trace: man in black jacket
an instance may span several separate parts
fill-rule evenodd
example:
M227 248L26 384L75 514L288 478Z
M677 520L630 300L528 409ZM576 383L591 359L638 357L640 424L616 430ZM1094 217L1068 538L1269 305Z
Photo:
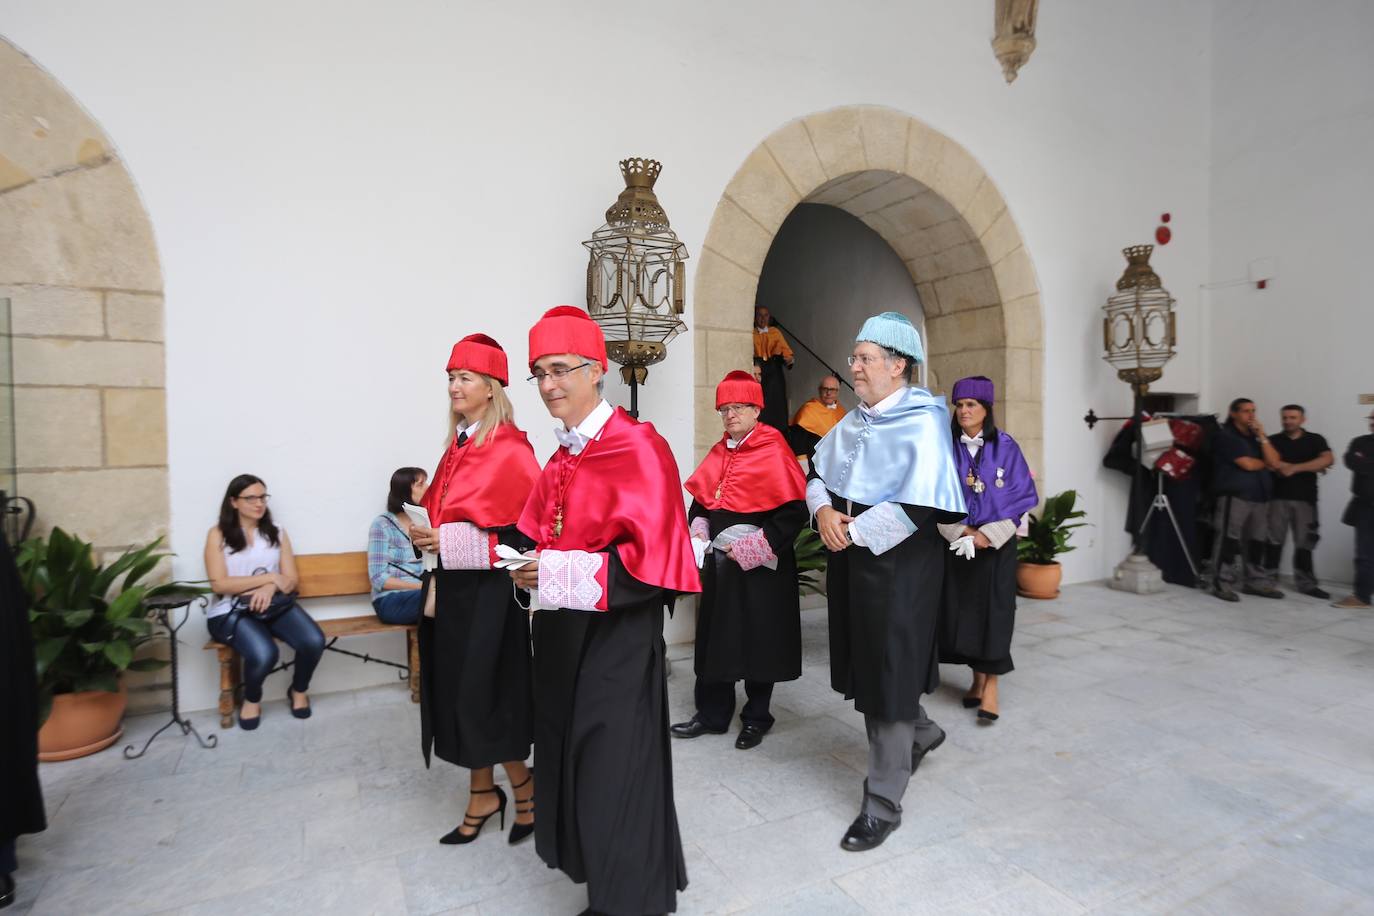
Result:
M1353 594L1332 604L1336 607L1351 609L1370 609L1374 590L1374 411L1369 416L1371 433L1357 437L1352 440L1344 456L1344 463L1352 472L1352 497L1342 520L1355 527L1355 577Z
M1215 576L1211 592L1215 597L1232 602L1240 600L1233 587L1239 582L1244 593L1270 598L1283 598L1283 592L1276 588L1264 568L1263 561L1267 537L1268 504L1273 485L1271 472L1280 465L1280 459L1257 417L1254 401L1238 397L1230 405L1228 419L1213 439L1214 478L1212 484L1217 495L1216 524L1217 540L1214 556Z
M28 618L29 601L23 589L4 532L0 529L0 909L8 906L15 900L15 883L11 873L16 872L15 841L18 835L42 831L47 826L37 766L38 701L33 647Z

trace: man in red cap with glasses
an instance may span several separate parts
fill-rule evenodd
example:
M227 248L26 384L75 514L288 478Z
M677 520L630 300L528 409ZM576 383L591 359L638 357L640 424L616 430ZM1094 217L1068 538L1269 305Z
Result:
M565 305L549 310L529 333L530 378L554 419L560 446L541 473L517 526L533 545L533 562L511 571L518 587L537 590L538 610L534 617L535 757L540 777L535 847L543 861L587 885L590 911L603 914L671 913L687 879L673 799L662 615L679 594L701 591L680 492L678 471L667 442L647 423L640 423L604 400L600 391L607 364L603 333L584 311Z

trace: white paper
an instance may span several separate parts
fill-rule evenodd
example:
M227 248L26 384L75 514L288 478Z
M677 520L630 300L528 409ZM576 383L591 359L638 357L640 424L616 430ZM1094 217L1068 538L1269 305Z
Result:
M495 552L499 558L493 565L496 569L518 569L533 561L533 559L505 544L496 544Z
M417 525L424 528L432 528L429 517L427 508L404 502L403 509L413 525ZM437 551L421 550L422 566L425 571L432 571L438 568L438 556Z

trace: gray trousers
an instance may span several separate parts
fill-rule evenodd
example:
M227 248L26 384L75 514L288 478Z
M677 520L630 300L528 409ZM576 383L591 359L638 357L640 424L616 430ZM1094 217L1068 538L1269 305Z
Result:
M1216 551L1214 558L1216 586L1234 587L1239 583L1259 588L1274 587L1274 582L1265 568L1264 560L1268 539L1268 502L1255 502L1224 494L1218 500L1215 519Z
M861 812L885 821L900 822L902 809L901 802L911 776L911 759L914 748L926 749L940 737L942 730L926 714L922 706L918 706L918 719L905 721L887 722L864 715L869 744L868 776L865 782L865 795Z
M1313 568L1313 551L1319 539L1317 508L1314 504L1301 500L1275 499L1268 502L1268 547L1265 558L1266 572L1273 580L1277 580L1282 549L1290 531L1293 537L1294 547L1293 562L1295 583L1302 592L1318 587Z

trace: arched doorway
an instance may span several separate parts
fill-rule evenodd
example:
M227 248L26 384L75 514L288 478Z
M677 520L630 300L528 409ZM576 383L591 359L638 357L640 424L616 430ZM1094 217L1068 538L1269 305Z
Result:
M1028 251L996 186L968 151L927 125L899 111L875 106L847 106L810 115L780 127L751 153L724 190L703 244L694 286L695 382L695 449L699 458L720 435L714 409L714 385L728 370L750 366L752 310L764 261L782 223L800 203L824 204L845 210L882 236L906 265L925 311L930 386L939 391L964 374L986 374L998 385L1000 423L1018 439L1037 473L1043 473L1042 398L1043 329L1038 285Z

